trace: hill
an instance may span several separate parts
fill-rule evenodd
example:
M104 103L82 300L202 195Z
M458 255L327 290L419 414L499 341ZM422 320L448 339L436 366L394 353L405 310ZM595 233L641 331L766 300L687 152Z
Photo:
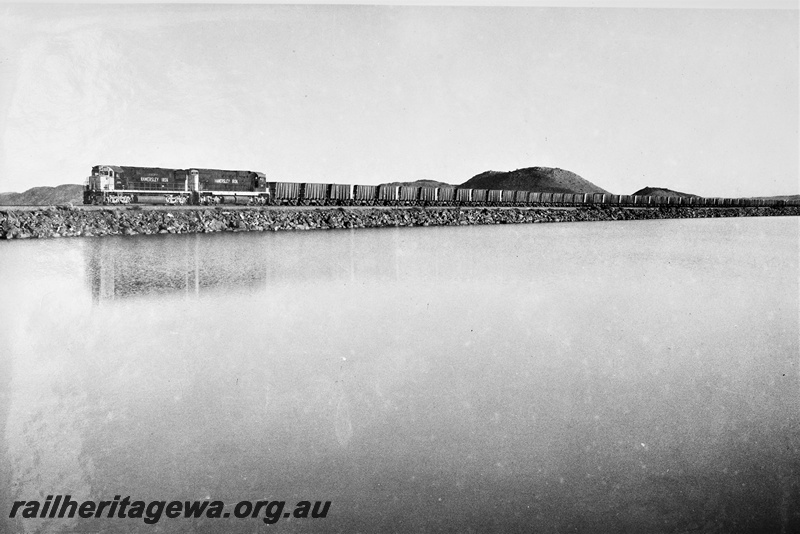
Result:
M531 167L508 172L488 171L477 175L460 185L464 188L485 189L525 190L540 192L571 193L610 193L576 174L569 171L557 168L539 167Z
M699 195L689 194L671 190L666 188L654 188L649 186L639 190L632 195L637 196L649 196L676 197L699 198Z
M632 194L634 195L645 196L683 197L692 198L700 198L700 196L692 194L675 191L665 188L660 188L646 187ZM746 198L750 198L772 200L785 200L796 201L800 200L800 195L785 195L781 196L770 196L744 197Z
M379 185L388 186L415 186L438 187L453 187L453 185L438 181L432 180L418 180L413 182L393 182L381 184Z
M796 201L800 201L800 195L779 195L781 196L759 197L755 197L755 198L771 200L779 200Z
M83 204L83 186L76 184L66 184L53 187L45 186L32 188L22 193L9 192L7 193L0 193L0 205L55 205L72 203L77 204Z

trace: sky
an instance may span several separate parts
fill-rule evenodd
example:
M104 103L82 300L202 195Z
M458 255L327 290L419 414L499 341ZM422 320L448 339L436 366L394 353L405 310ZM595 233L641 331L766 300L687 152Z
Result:
M272 180L362 184L429 179L459 184L484 171L544 166L569 170L614 193L629 194L647 185L703 195L729 197L800 194L798 4L777 1L777 9L750 9L723 2L712 8L665 8L628 1L625 7L516 5L503 7L406 5L0 4L0 191L22 191L35 186L82 182L95 164L180 168L199 167L262 171Z

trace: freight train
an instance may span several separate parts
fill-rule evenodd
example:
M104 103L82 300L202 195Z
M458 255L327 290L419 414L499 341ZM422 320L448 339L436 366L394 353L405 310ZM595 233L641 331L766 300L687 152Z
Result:
M172 205L206 205L229 204L264 205L372 205L467 206L562 206L607 205L643 207L667 206L744 207L770 206L775 207L800 205L799 201L765 199L619 195L604 193L579 193L539 192L516 190L471 189L454 186L441 187L390 185L360 185L313 183L271 182L260 172L195 168L176 169L99 165L92 167L92 174L86 179L84 191L84 204L166 203Z

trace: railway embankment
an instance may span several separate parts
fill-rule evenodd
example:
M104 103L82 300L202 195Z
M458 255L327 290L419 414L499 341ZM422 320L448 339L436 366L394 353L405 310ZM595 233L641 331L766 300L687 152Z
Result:
M563 222L758 216L799 216L799 207L703 208L697 207L624 208L592 206L571 208L475 207L398 207L384 208L346 207L289 208L273 207L251 208L214 208L152 209L137 207L92 209L80 207L49 207L21 209L0 209L0 239L49 238L87 236L200 233L230 231L264 231L427 226L450 226L484 224L511 224Z

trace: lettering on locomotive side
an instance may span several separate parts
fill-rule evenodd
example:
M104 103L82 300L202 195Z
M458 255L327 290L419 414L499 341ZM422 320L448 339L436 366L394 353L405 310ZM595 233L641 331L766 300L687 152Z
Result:
M161 182L166 183L170 182L168 177L145 176L140 176L140 181L145 182L152 182L156 183L160 181Z
M222 178L217 178L219 179L214 179L214 183L225 184L230 184L230 183L234 184L238 184L238 179Z

